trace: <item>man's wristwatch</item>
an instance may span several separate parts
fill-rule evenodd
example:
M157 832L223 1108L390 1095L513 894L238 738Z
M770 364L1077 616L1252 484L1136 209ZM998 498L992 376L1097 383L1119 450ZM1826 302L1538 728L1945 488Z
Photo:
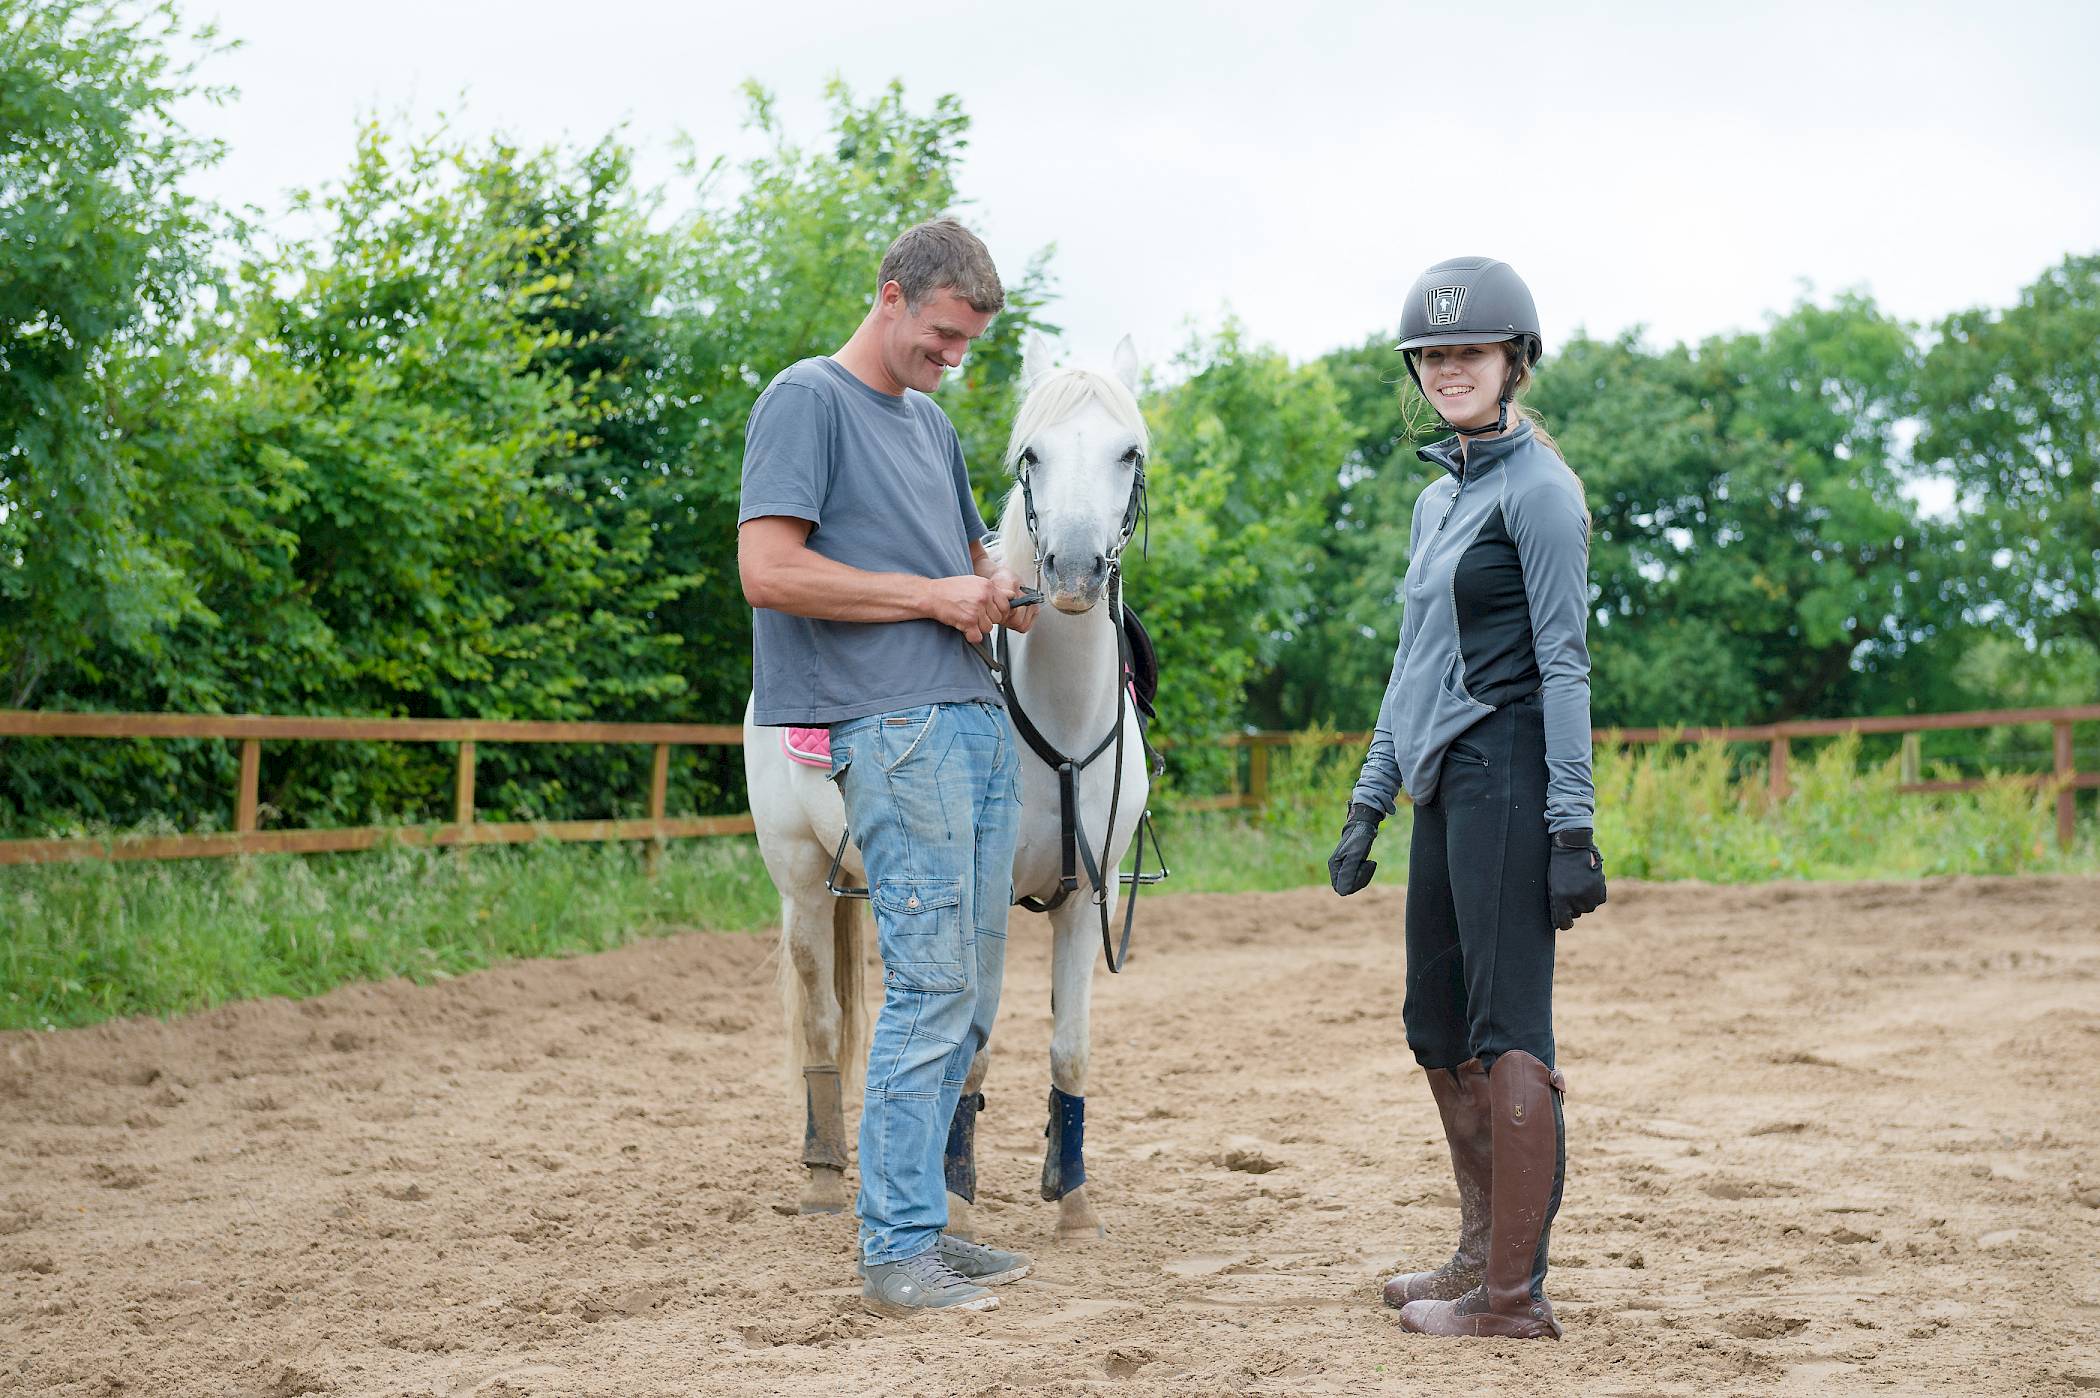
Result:
M1587 828L1574 828L1553 832L1551 836L1553 847L1563 849L1590 849L1593 845L1593 831Z

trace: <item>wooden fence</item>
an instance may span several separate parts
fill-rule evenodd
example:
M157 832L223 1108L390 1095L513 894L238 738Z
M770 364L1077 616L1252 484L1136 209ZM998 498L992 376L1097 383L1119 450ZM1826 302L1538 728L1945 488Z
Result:
M459 847L539 841L652 841L752 832L750 815L667 817L665 810L669 755L674 746L741 746L739 725L652 724L79 713L0 710L0 736L139 739L206 738L241 742L232 832L165 836L0 840L0 865L95 859L126 860L365 850L387 843ZM300 741L457 742L454 819L449 823L358 828L261 830L257 826L261 744ZM1920 781L1917 738L1922 732L2047 723L2054 734L2053 770L2017 778L2056 788L2057 835L2065 849L2073 842L2076 790L2100 788L2100 772L2080 772L2076 767L2072 725L2100 722L2100 705L1947 714L1807 720L1734 728L1598 730L1593 739L1600 745L1720 741L1768 744L1770 789L1781 798L1787 793L1791 740L1854 734L1903 734L1904 792L1924 793L1976 789L1983 779ZM477 743L647 744L655 750L646 818L517 823L479 822L473 810ZM1176 809L1251 809L1266 805L1271 751L1300 740L1292 733L1260 732L1226 736L1220 745L1250 750L1246 788L1222 795L1178 799ZM1324 738L1330 744L1361 747L1369 735L1337 732Z
M1768 778L1774 798L1784 798L1790 789L1789 769L1792 740L1858 734L1901 735L1902 792L1919 794L1979 789L1989 779L1921 780L1919 736L1925 732L2047 723L2053 731L2053 767L2049 773L2019 774L2011 779L2054 787L2058 844L2068 850L2074 838L2076 790L2100 788L2100 771L2080 772L2076 765L2072 726L2077 723L2100 723L2100 705L1937 714L1796 720L1756 726L1623 729L1595 730L1592 741L1601 746L1719 741L1767 745L1769 751ZM1178 803L1182 809L1255 809L1266 805L1271 751L1300 741L1301 734L1267 731L1228 736L1218 741L1226 746L1249 748L1246 788L1218 796L1194 798ZM1363 748L1371 735L1358 732L1326 735L1326 743Z
M364 850L390 843L460 847L551 840L560 842L667 839L752 832L751 816L666 817L665 808L670 750L677 746L741 745L739 725L713 725L73 713L0 710L0 735L87 738L200 738L236 740L242 743L232 833L137 837L0 840L0 865L102 858L125 860ZM326 829L258 830L257 823L261 746L266 741L457 742L454 819L442 824ZM651 744L654 755L647 818L517 823L478 822L473 811L477 743Z

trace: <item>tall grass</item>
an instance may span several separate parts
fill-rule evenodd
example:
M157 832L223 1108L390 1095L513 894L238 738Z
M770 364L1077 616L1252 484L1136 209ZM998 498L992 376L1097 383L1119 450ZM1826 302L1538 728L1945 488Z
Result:
M676 842L665 850L656 878L646 878L639 848L626 845L553 845L479 848L461 859L448 852L405 848L341 855L123 864L87 863L0 869L0 1028L60 1028L123 1015L181 1013L235 998L311 995L348 981L403 976L426 982L507 960L600 951L646 935L697 927L738 931L767 925L779 906L752 839Z
M1783 801L1771 798L1766 771L1754 763L1737 772L1727 745L1716 742L1685 748L1600 749L1594 764L1599 811L1598 838L1615 872L1634 877L1739 882L1771 878L1894 878L1944 874L2020 874L2100 868L2089 824L2074 850L2060 853L2055 836L2055 791L2001 776L1977 791L1925 795L1900 792L1900 758L1862 764L1857 734L1831 739L1789 770L1791 792ZM1957 773L1935 769L1930 776L1951 779Z
M1739 761L1728 745L1599 747L1594 756L1598 839L1612 876L1662 880L1864 879L1950 874L2012 874L2100 870L2090 817L2074 850L2060 852L2055 839L2054 790L2003 777L1974 792L1923 795L1900 793L1900 758L1863 763L1856 735L1824 743L1790 769L1791 793L1774 802L1761 764ZM1271 756L1269 805L1260 813L1166 813L1159 822L1176 887L1239 891L1319 883L1343 817L1362 753L1326 745L1317 731ZM1405 805L1385 822L1374 850L1383 878L1403 879L1411 817Z
M346 981L404 976L427 981L507 960L588 952L687 927L742 931L770 925L778 903L750 838L674 842L651 880L634 845L479 848L463 859L422 848L327 856L0 868L0 1028L59 1028L121 1015L177 1013L240 997L311 995ZM1597 750L1598 835L1611 877L1725 882L2100 870L2091 820L2073 852L2057 850L2052 792L2005 780L1968 794L1901 795L1897 760L1862 764L1857 739L1835 739L1795 764L1790 798L1772 801L1762 768L1719 745ZM1267 809L1246 813L1176 813L1166 801L1156 815L1172 876L1165 890L1229 892L1283 889L1321 884L1361 754L1308 735L1272 756ZM1386 822L1375 850L1382 883L1404 881L1411 815L1405 806Z

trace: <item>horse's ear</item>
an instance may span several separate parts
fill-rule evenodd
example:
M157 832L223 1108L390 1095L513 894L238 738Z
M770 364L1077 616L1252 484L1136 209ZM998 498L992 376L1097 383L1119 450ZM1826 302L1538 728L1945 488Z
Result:
M1032 389L1039 380L1053 369L1051 345L1039 331L1031 329L1024 340L1021 379L1023 390Z
M1127 334L1120 339L1115 348L1112 361L1115 372L1134 396L1139 392L1141 370L1136 350L1131 336Z

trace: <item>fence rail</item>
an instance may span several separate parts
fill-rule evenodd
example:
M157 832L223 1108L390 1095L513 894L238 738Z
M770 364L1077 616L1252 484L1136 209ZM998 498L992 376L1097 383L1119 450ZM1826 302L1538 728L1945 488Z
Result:
M533 842L650 841L651 866L660 843L669 839L753 832L750 815L666 817L665 810L671 747L742 745L741 725L394 719L268 716L81 713L0 710L0 736L238 740L242 743L232 832L165 836L0 840L0 865L95 859L133 860L356 851L391 844L459 847ZM265 831L258 828L261 744L265 741L454 742L458 744L453 819L443 824ZM653 746L654 752L647 818L518 823L479 822L474 813L477 744L485 742Z
M2052 771L1994 779L2024 781L2056 788L2055 809L2059 847L2070 849L2075 835L2075 792L2100 788L2100 772L2081 772L2076 768L2073 724L2100 723L2100 704L1935 714L1792 720L1766 725L1594 730L1592 737L1595 744L1614 746L1715 741L1765 744L1768 748L1768 787L1777 800L1790 792L1791 741L1853 734L1902 735L1900 790L1911 795L1979 790L1993 779L1921 780L1918 737L1925 732L2047 723L2053 730ZM1249 748L1247 784L1243 790L1180 802L1181 809L1259 809L1267 804L1270 752L1304 740L1304 735L1289 732L1259 731L1221 737L1220 746ZM1369 733L1340 732L1322 737L1329 745L1367 747Z
M665 812L669 757L673 746L741 746L741 725L84 713L0 710L0 736L116 739L218 738L242 743L231 833L0 840L0 865L95 859L129 860L354 851L390 844L460 847L533 842L650 841L651 859L666 840L753 832L751 815L668 817ZM458 743L453 821L441 824L330 829L260 830L258 824L261 746L264 742L363 741ZM1738 727L1596 730L1592 739L1601 746L1718 741L1767 744L1769 751L1768 779L1775 798L1788 794L1791 741L1849 734L1903 735L1903 792L1949 792L1981 788L1986 780L1920 780L1917 736L1925 732L2045 723L2053 727L2053 770L2015 778L2055 788L2058 840L2067 849L2074 839L2076 790L2100 788L2100 773L2076 770L2073 724L2100 723L2100 705L1798 721ZM477 745L484 742L651 746L654 750L647 818L508 823L476 821L474 804ZM1227 735L1217 745L1249 750L1247 787L1220 795L1182 798L1174 803L1181 810L1255 809L1266 805L1272 750L1304 740L1300 734L1266 731ZM1368 733L1334 733L1322 738L1331 745L1364 746Z

